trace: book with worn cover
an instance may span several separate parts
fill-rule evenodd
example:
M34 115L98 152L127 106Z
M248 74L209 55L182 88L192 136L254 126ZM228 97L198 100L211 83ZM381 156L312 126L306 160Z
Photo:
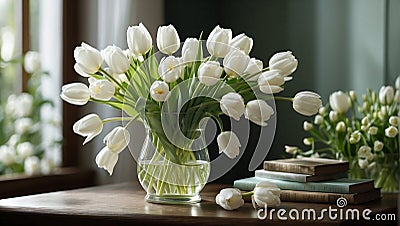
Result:
M347 172L349 168L349 163L346 161L342 161L330 159L320 158L291 158L287 159L283 159L266 161L264 163L264 169L270 171L274 171L296 173L302 174L317 175L340 173Z
M375 200L381 198L381 194L380 189L373 189L373 190L360 193L344 194L337 193L317 192L304 191L286 190L281 190L280 197L281 201L292 202L315 203L323 203L336 204L338 199L342 197L346 199L348 204L359 204L364 203ZM246 197L245 201L251 201L251 197Z
M336 179L348 177L346 173L336 173L330 174L316 175L302 174L296 173L282 172L265 170L261 169L262 170L256 170L255 172L255 176L257 177L269 179L273 179L289 181L304 182L312 182Z
M317 182L308 182L304 183L300 182L287 181L270 179L255 177L251 177L233 181L235 187L241 190L246 190L248 191L253 190L257 183L262 181L266 181L277 185L280 189L285 190L313 191L321 192L340 193L358 193L363 192L370 191L374 189L374 185L373 180L369 179L355 179L343 178L332 180Z

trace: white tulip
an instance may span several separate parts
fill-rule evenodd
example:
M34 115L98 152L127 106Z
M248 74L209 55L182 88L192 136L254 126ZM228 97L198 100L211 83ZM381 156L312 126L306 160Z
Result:
M283 89L281 86L285 83L284 78L280 73L278 70L271 70L269 71L264 72L259 76L258 81L258 85L261 91L266 94L272 94L281 92Z
M49 174L54 170L55 166L54 161L48 158L43 158L42 160L41 158L40 165L40 172L43 174Z
M323 115L327 112L327 108L325 107L321 107L319 110L319 114L322 115Z
M179 49L180 45L180 39L178 34L176 30L173 25L169 24L171 25L165 26L161 26L158 28L157 35L157 44L158 48L162 53L170 55L174 53Z
M366 115L361 121L361 124L364 125L368 125L369 123L369 119Z
M0 146L0 162L4 164L6 166L8 166L14 163L16 159L16 154L13 148L9 147L10 146L2 145L4 146Z
M141 23L137 26L129 26L127 30L127 43L130 50L131 50L133 54L138 55L143 55L145 54L151 49L152 45L152 38L146 27Z
M103 58L101 54L98 50L87 44L83 42L82 42L81 46L75 48L74 52L74 56L76 63L74 66L75 71L82 76L86 77L90 77L90 73L91 74L97 73L103 62Z
M105 79L100 79L100 80L93 78L89 78L89 84L90 82L89 89L91 97L96 99L99 100L107 101L111 99L114 95L115 91L115 87L114 84L109 81Z
M394 98L394 91L393 87L389 86L382 86L379 92L379 99L381 104L384 105L388 105L392 103Z
M389 119L389 124L393 126L398 126L399 124L399 117L397 116L391 116Z
M221 154L222 152L226 154L228 157L232 159L238 156L240 152L240 149L241 145L239 140L236 134L231 131L225 131L218 135L217 139L217 143L219 148L219 153Z
M399 90L400 90L400 77L399 75L396 79L395 84L396 89Z
M313 129L313 124L307 121L304 121L303 123L303 127L304 131L309 131Z
M303 140L303 144L307 146L311 146L313 142L312 139L313 138L304 138Z
M275 207L280 205L281 204L280 195L280 188L275 185L275 184L265 181L257 183L257 184L254 189L254 195L252 195L252 199L253 207L255 208L259 207L261 208L265 208L266 206L271 207Z
M329 114L329 118L331 121L332 122L336 122L338 119L338 113L335 111L330 111Z
M63 100L69 103L77 105L84 105L89 101L90 97L90 91L88 87L84 84L82 83L72 83L62 86L62 92L60 96Z
M349 142L352 144L358 143L360 140L362 136L360 132L357 130L353 132L350 136Z
M391 126L389 126L389 127L385 129L385 135L388 137L392 138L396 137L397 133L398 135L398 131L397 127Z
M247 103L244 114L245 118L260 126L265 126L267 125L266 120L267 122L274 113L274 111L272 107L268 105L265 101L261 100L252 100Z
M241 194L240 190L233 188L224 188L226 189L222 189L217 195L215 199L217 204L219 205L226 210L233 210L238 208L245 204Z
M22 159L26 159L28 157L32 156L34 153L34 146L29 142L24 142L17 145L16 149L18 156Z
M40 56L38 52L33 51L29 51L25 54L24 59L24 68L27 73L32 74L38 71L41 67Z
M27 117L27 116L31 115L33 108L33 98L30 94L26 93L21 93L16 97L14 96L8 99L9 103L10 101L10 105L9 107L13 109L9 109L12 113L15 118Z
M30 175L35 175L40 173L40 161L38 157L36 156L32 156L27 158L26 158L24 162L24 170L25 174Z
M14 29L8 26L5 26L1 28L0 33L1 36L0 39L1 46L0 51L0 58L4 60L4 61L8 61L12 60L14 53L16 41L15 40L15 33Z
M101 53L106 62L109 67L109 70L113 72L113 73L120 74L124 73L129 70L130 64L129 60L125 53L122 50L122 49L116 46L108 46L103 50L102 49Z
M118 160L119 155L116 153L112 151L106 146L97 154L95 161L99 168L102 168L108 171L108 172L111 176L113 172L113 170Z
M354 90L350 90L349 93L349 97L350 95L351 100L356 101L357 100L357 96Z
M150 88L150 94L151 96L155 101L162 102L166 100L169 94L169 88L168 84L162 81L155 81Z
M31 118L18 118L20 119L16 119L14 123L15 131L17 134L21 134L25 133L29 131L33 125L33 122Z
M286 153L294 155L295 154L298 152L299 148L295 146L291 146L285 145L285 151Z
M397 104L400 104L400 90L397 90L395 93L394 100Z
M377 139L374 143L374 151L381 151L383 149L384 145L384 143L378 140Z
M364 145L360 147L358 151L358 156L361 158L365 158L369 160L372 160L373 156L371 147Z
M207 39L206 44L207 49L210 54L215 57L222 58L226 56L230 50L229 42L230 44L232 37L232 31L229 29L224 29L217 25L210 34Z
M227 54L223 60L223 63L224 69L227 75L231 77L236 77L242 75L245 70L247 67L250 60L250 57L240 50L233 50Z
M73 124L73 131L77 134L82 136L86 138L83 144L84 145L90 141L96 136L101 133L102 129L103 129L103 125L102 121L98 115L94 114L90 114L85 116Z
M285 52L281 52L277 53L270 58L269 63L269 68L272 70L279 70L282 75L283 76L287 76L292 74L297 68L298 62L294 55L293 55L291 51L287 51Z
M115 128L104 138L103 142L107 144L107 146L109 150L118 154L126 148L130 141L130 134L129 132L126 128L119 126Z
M129 81L125 73L120 74L112 72L108 67L103 69L105 70L104 71L111 75L113 78L117 80L117 81L123 83L121 82L129 83ZM94 81L95 78L92 77L88 79L90 81L88 82L93 81Z
M361 169L363 169L367 168L368 164L368 160L366 159L358 159L358 165L359 165Z
M246 78L248 78L247 81L257 81L260 75L263 68L263 63L262 61L255 58L251 58L247 67L244 72L244 74L247 74ZM255 75L256 74L258 75Z
M190 63L196 61L199 49L199 40L198 40L195 38L187 38L184 43L182 47L182 62L185 63Z
M15 147L21 138L21 135L17 134L15 134L11 135L11 136L7 142L7 144L11 146L11 147Z
M342 121L341 121L337 123L336 128L335 128L337 132L345 132L346 130L346 126L344 122Z
M378 131L378 128L374 126L373 126L368 129L368 133L371 135L376 135Z
M293 106L294 110L301 114L306 116L310 116L318 113L319 108L322 106L322 102L319 95L316 93L308 91L303 91L298 93L297 93L293 99Z
M220 107L223 113L235 119L235 120L239 120L240 118L243 114L245 110L245 107L243 98L240 94L232 92L229 93L223 96L220 102Z
M253 46L253 39L247 36L243 33L242 33L233 38L230 42L230 46L236 49L242 50L243 51L248 55L250 52Z
M211 86L217 83L219 80L223 70L218 61L209 61L201 63L201 64L198 69L198 77L200 82L207 86Z
M330 96L329 100L331 108L335 111L339 113L346 113L350 107L350 102L349 98L346 94L341 91L337 91L333 93Z
M180 61L175 57L173 56L169 56L167 57L162 59L159 65L158 72L160 76L164 81L169 83L174 82L180 77L181 71Z
M324 120L322 116L320 115L316 115L314 119L314 124L319 125L321 125L322 124Z

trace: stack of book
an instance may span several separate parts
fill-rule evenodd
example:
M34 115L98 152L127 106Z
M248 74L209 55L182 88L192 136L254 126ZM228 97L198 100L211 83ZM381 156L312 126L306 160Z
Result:
M348 204L358 204L381 198L380 189L374 188L374 181L370 179L351 179L347 178L347 173L349 166L349 162L319 158L294 158L292 159L284 159L268 161L264 161L264 169L255 171L255 177L246 178L234 181L234 187L241 190L252 191L257 183L263 181L267 181L277 185L282 190L280 196L282 201L301 202L335 203L338 198L342 197L346 198Z

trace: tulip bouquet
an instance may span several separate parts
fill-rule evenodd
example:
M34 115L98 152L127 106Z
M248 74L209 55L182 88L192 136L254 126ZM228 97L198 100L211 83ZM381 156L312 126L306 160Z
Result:
M311 147L309 151L304 151L297 147L286 146L286 151L294 155L307 156L324 156L332 158L349 160L350 164L350 169L349 176L355 178L364 178L369 177L375 179L375 183L376 187L382 187L382 191L397 191L398 187L400 167L399 166L399 131L400 77L397 77L395 84L396 90L391 86L382 86L378 93L370 90L365 94L362 95L362 103L360 103L355 92L351 91L347 93L340 91L335 92L330 95L329 104L319 110L319 114L315 116L314 123L305 121L303 126L305 131L309 132L311 136L303 139L304 144Z
M243 114L246 119L260 126L266 126L274 110L268 102L274 99L273 95L283 91L284 84L292 79L291 74L296 70L298 62L290 51L277 53L270 58L268 67L264 68L262 61L249 56L254 40L242 33L233 38L231 30L216 26L205 42L195 38L187 38L181 47L179 34L172 25L159 27L156 41L159 52L155 53L151 37L144 24L128 27L127 34L128 49L124 50L116 46L110 46L100 51L84 43L75 49L74 56L76 61L75 69L78 74L88 79L89 86L83 83L64 84L60 98L72 104L83 105L90 101L111 106L124 111L124 116L104 119L95 114L88 115L76 122L73 128L76 133L86 137L84 144L91 140L101 132L104 123L120 120L128 122L121 126L116 127L104 139L106 145L96 157L96 163L111 174L118 159L118 154L127 147L130 140L130 133L127 128L133 120L139 120L144 123L148 136L138 160L138 176L142 185L148 192L157 196L179 194L191 194L200 192L197 185L205 186L209 173L208 156L201 151L207 148L201 138L203 133L205 118L210 118L216 121L222 131L217 138L220 153L224 153L230 158L234 158L239 154L240 142L234 131L224 131L220 116L224 114L236 120L240 119ZM316 114L321 104L320 96L314 92L302 91L293 98L283 97L274 97L278 99L292 101L294 110L308 116ZM208 52L203 51L204 45ZM104 60L107 66L103 67Z
M23 58L25 71L30 74L28 85L28 92L10 95L6 98L1 100L4 104L1 106L0 113L0 175L7 174L24 173L28 175L43 174L51 173L55 167L55 162L46 154L46 150L53 150L53 148L59 148L59 141L42 139L42 127L50 123L54 126L59 127L60 125L54 121L48 121L41 119L40 111L45 104L52 105L51 101L44 99L41 94L40 89L40 80L44 72L40 70L40 61L38 52L28 51ZM6 61L2 59L1 69L20 63L20 59L15 58Z

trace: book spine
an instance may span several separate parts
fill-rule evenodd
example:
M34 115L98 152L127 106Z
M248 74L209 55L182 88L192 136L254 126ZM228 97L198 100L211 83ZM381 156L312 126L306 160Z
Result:
M336 204L338 198L342 197L346 198L348 204L354 204L354 196L357 194L336 194L332 193L314 192L301 192L289 190L282 190L280 195L280 199L283 201L294 202L308 202L323 203L327 203Z
M266 161L265 163L264 161L264 169L266 170L284 172L289 172L303 174L309 174L314 175L314 169L313 167L297 165L293 164L282 163L276 162L270 162Z
M265 170L256 170L255 172L255 176L257 177L269 179L285 180L290 181L303 182L307 182L307 177L308 175L301 174L287 173L273 172L269 172Z

